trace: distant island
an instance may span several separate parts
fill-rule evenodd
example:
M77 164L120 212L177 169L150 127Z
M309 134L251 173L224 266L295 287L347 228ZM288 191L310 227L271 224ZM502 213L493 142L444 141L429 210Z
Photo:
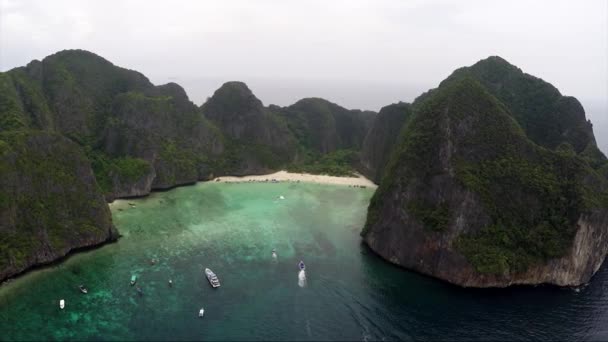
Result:
M279 170L336 176L364 175L379 186L370 203L362 238L377 254L392 263L465 287L503 287L515 284L551 284L573 287L587 282L600 267L608 250L608 161L596 144L592 127L576 98L564 96L551 84L527 74L497 56L457 70L437 87L419 96L413 103L395 103L382 108L379 113L348 109L319 98L305 98L287 107L265 106L243 82L226 82L200 107L191 102L183 88L174 83L156 86L140 73L115 66L104 58L83 50L66 50L0 74L0 282L32 268L58 260L71 252L116 240L119 236L107 204L115 199L145 196L154 191L224 177L268 174Z

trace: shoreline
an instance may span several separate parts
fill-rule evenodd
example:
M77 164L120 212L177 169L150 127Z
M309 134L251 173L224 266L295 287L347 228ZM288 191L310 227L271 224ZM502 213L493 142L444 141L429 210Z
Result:
M361 187L368 187L374 189L378 186L362 175L357 173L357 177L332 176L326 175L318 175L302 173L293 173L282 170L271 174L262 175L232 176L220 176L208 181L211 182L232 183L255 182L300 182L322 184L326 184Z

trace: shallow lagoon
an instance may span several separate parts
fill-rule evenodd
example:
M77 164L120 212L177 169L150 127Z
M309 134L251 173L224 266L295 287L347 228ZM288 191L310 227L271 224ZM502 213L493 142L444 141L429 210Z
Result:
M115 223L123 236L119 242L76 255L54 266L32 272L0 288L0 340L26 339L123 340L219 340L251 339L271 340L475 339L480 340L530 339L608 339L607 293L608 271L604 266L590 285L579 291L546 287L497 290L465 290L386 264L361 244L359 234L373 190L347 187L298 183L248 183L242 184L200 183L136 200L118 201L111 205ZM219 289L212 289L202 274L205 266L216 272L223 284ZM301 259L306 262L306 284L299 284L297 263ZM136 274L144 294L141 298L129 283L132 274ZM89 294L82 295L76 287L83 282L89 289ZM58 302L63 297L67 308L59 311ZM205 307L205 318L197 318L200 307ZM275 247L279 258L275 261L270 255ZM168 279L173 279L173 287L168 286ZM150 259L159 260L152 266Z

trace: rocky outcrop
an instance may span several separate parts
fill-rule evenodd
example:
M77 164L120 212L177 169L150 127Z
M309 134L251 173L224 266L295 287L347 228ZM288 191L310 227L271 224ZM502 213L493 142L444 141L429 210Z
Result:
M264 106L243 82L226 82L201 106L201 110L205 117L215 124L224 135L226 151L218 160L218 168L217 173L237 175L265 173L291 162L296 154L296 141L285 123L275 112Z
M361 172L368 178L378 184L380 181L389 157L393 148L406 121L411 114L411 105L406 103L402 102L383 107L375 118L363 142L361 154Z
M507 107L473 78L465 77L456 81L445 83L419 100L394 152L384 177L370 204L366 226L362 234L366 243L381 256L393 263L458 285L470 287L501 287L516 284L533 284L578 285L587 282L603 261L607 251L608 189L605 179L589 166L586 160L572 152L554 152L534 144L513 118Z
M79 146L60 135L38 131L22 132L21 131L0 133L0 226L0 281L20 273L32 267L52 262L77 249L95 246L116 239L118 235L112 223L111 213L97 184L89 162Z
M146 170L140 175L136 175L134 178L122 176L118 174L110 173L111 190L105 192L105 197L108 202L112 202L116 199L121 198L127 198L147 196L153 190L152 185L156 177L155 169L151 167L146 162Z

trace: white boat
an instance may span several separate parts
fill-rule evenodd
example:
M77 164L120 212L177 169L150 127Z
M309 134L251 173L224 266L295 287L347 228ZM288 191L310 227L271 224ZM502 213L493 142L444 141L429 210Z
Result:
M201 308L199 312L198 317L203 317L204 315L204 308Z
M59 302L59 306L61 310L62 308L62 311L65 307L65 301L66 300L62 299Z
M80 284L79 289L83 294L87 294L88 292L88 290L83 286L85 285L81 285Z
M277 258L277 254L275 250L273 248L272 252L272 256L275 260Z
M205 275L213 288L214 287L215 288L220 287L220 283L219 280L214 272L212 272L209 268L205 268Z

